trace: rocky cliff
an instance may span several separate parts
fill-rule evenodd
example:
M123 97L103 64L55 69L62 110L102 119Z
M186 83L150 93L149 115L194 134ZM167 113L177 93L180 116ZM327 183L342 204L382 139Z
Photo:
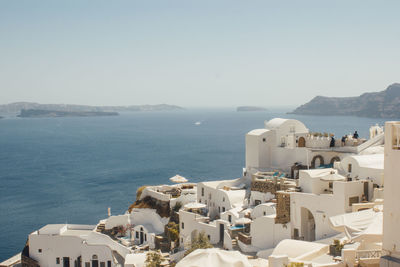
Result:
M363 117L384 118L400 118L400 83L396 83L389 86L386 90L379 92L365 93L357 97L331 97L317 96L307 103L295 109L291 114L316 115L347 115Z
M151 105L142 105L120 106L94 106L82 105L60 104L43 104L28 102L17 102L9 104L0 105L0 114L13 113L18 114L21 110L25 109L26 110L30 109L39 110L62 111L73 112L110 112L133 111L164 111L177 110L184 109L178 106L165 104Z
M239 112L257 111L267 111L267 109L262 107L252 106L240 106L239 108L238 106L236 110Z
M49 110L27 109L22 109L20 115L19 113L18 117L27 118L48 117L83 117L104 116L115 116L120 115L116 112L112 112L90 111L59 111Z

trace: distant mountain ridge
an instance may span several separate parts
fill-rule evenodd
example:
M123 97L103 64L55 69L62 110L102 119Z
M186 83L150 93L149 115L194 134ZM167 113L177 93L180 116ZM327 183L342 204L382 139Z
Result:
M18 117L25 118L33 118L54 117L84 117L105 116L116 116L120 114L116 112L92 111L57 111L51 110L29 109L22 109L20 114L16 116Z
M314 115L349 115L362 117L381 118L400 118L400 83L395 83L389 86L388 86L386 90L379 92L365 93L357 97L331 97L317 96L307 103L296 108L291 114Z
M239 112L243 112L256 111L267 111L267 109L263 107L253 106L240 106L235 109Z
M61 104L42 104L30 102L16 102L14 103L0 105L0 113L13 113L18 114L22 110L49 110L54 111L77 112L108 112L131 111L163 111L178 110L182 110L183 108L178 106L165 104L151 105L141 105L119 106L95 106L83 105Z

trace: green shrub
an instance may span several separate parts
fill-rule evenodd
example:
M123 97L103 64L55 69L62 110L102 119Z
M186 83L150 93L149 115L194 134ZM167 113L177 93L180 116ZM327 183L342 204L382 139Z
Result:
M201 232L195 235L190 245L190 248L186 251L185 255L187 255L194 251L194 250L199 249L213 248L213 246L210 242L204 231Z
M178 212L182 206L182 203L180 202L176 202L175 206L173 207L173 211Z
M144 266L149 267L160 267L162 262L162 257L160 253L152 251L153 252L148 252L146 256L146 262L145 260L146 265Z
M291 262L286 266L291 267L303 267L304 265L304 263L302 262Z
M141 195L143 191L147 186L142 186L138 188L136 194L136 200L139 200Z

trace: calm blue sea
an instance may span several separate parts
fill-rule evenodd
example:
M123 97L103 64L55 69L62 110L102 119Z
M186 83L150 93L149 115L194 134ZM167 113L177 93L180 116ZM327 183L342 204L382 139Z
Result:
M240 176L244 165L244 143L245 133L253 129L263 127L263 122L274 117L289 117L301 120L313 131L332 132L339 136L358 130L361 135L367 137L369 126L378 123L382 124L385 120L350 117L326 117L289 115L277 112L238 112L231 110L187 110L176 112L160 112L124 113L117 117L63 118L48 118L32 119L8 118L0 120L0 262L22 250L29 233L49 223L65 223L96 224L98 220L106 217L107 207L111 207L113 214L123 213L134 199L137 187L144 184L148 185L168 183L171 176L179 174L195 182L206 180L236 178ZM198 127L194 124L198 121L203 122Z

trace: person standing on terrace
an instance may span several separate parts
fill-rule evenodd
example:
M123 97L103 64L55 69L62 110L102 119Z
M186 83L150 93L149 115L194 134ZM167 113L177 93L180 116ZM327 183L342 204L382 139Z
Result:
M332 135L330 143L330 147L334 147L335 145L335 139L333 135Z
M347 138L348 137L344 136L341 138L341 142L342 146L345 146L345 143Z

